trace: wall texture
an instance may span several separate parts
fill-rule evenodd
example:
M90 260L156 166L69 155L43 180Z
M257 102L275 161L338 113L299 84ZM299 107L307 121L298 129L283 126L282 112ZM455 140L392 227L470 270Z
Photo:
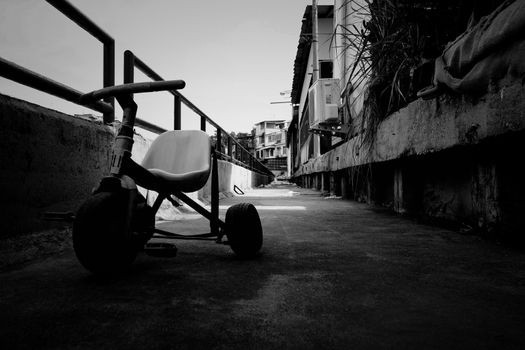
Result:
M115 129L90 120L78 118L0 94L0 194L0 208L1 212L0 229L0 238L11 236L27 232L47 229L51 224L43 219L43 214L48 211L75 212L108 170L108 161ZM220 191L232 193L234 184L243 189L267 183L266 179L246 169L226 162L219 161ZM136 134L133 152L133 159L140 163L150 145L149 141ZM209 185L200 193L201 197L208 197ZM197 199L198 193L191 195ZM144 195L146 191L140 190Z
M295 176L317 172L336 170L377 162L387 161L414 155L421 155L435 152L462 145L473 145L493 137L522 130L525 130L525 87L520 83L513 83L502 87L497 91L491 92L476 100L469 100L459 97L444 97L426 101L420 99L388 117L380 126L377 132L376 138L368 150L367 146L361 146L362 140L356 137L317 158L311 159L296 172Z
M7 236L39 228L46 228L46 223L41 219L45 211L75 211L96 184L105 171L105 167L109 156L109 147L113 134L110 128L87 120L76 118L23 101L6 96L0 95L0 183L2 196L0 198L2 217L0 224L1 236Z
M454 223L463 230L484 232L525 243L525 221L522 217L525 209L525 172L520 164L521 152L525 146L525 88L522 82L504 82L485 95L474 99L468 99L463 97L445 96L428 101L418 100L386 119L379 127L376 138L370 146L363 147L359 138L352 139L333 150L304 164L295 175L295 180L304 186L317 188L347 197L389 207L400 213L411 214Z

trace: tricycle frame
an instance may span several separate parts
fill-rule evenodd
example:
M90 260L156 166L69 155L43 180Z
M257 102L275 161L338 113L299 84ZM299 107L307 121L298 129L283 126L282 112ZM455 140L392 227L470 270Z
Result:
M173 195L210 221L210 232L196 235L182 235L173 233L155 228L152 228L154 232L162 235L166 238L173 239L184 239L209 240L214 239L217 243L221 243L226 231L226 223L219 218L218 154L212 146L212 158L211 181L211 211L209 211L181 191L171 189L168 191L162 180L153 175L153 174L131 159L131 154L133 142L134 124L137 112L137 106L131 93L115 94L116 98L123 110L122 124L115 139L110 162L110 178L120 178L124 175L129 177L139 185L149 190L153 190L158 192L158 197L153 206L153 214L157 213L163 200L169 198ZM140 83L126 84L122 86L139 85Z

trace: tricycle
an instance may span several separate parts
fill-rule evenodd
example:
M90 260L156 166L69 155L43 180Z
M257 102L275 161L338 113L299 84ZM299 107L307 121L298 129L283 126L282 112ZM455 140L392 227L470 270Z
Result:
M239 203L228 208L224 221L219 218L218 154L211 143L210 137L202 130L175 130L162 133L154 140L140 165L131 159L135 121L138 107L132 94L181 89L186 85L183 80L172 80L140 83L130 83L96 90L81 96L80 103L86 105L113 95L123 110L122 122L113 143L108 174L101 179L97 187L76 213L73 226L73 247L79 261L88 270L95 274L112 274L119 273L128 268L142 249L152 256L175 256L177 247L168 240L179 239L210 240L229 246L239 258L250 258L256 256L262 247L263 233L260 219L256 209L251 203ZM155 217L164 199L176 206L182 201L210 221L210 232L199 234L176 234L155 227ZM192 199L186 194L202 189L211 175L211 202L209 210ZM137 185L159 194L151 206L137 189Z

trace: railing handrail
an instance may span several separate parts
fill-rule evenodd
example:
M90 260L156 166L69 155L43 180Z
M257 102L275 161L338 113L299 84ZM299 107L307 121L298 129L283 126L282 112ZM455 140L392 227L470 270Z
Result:
M239 148L241 153L245 153L249 157L250 163L255 163L260 169L253 166L249 166L250 170L261 173L265 175L274 176L272 172L265 166L247 150L225 130L201 110L181 93L176 90L169 90L169 92L177 98L178 97L180 102L184 104L202 118L203 118L217 130L217 134L222 133L226 134L228 139L232 141L236 147L236 152ZM126 50L124 53L124 83L130 83L134 82L134 68L138 69L148 77L155 81L164 81L164 79L130 50ZM147 130L151 131L153 130L146 128L142 119L136 119L137 126L143 127ZM219 152L224 158L232 160L233 159L232 154L227 154ZM217 143L221 142L221 135L217 139ZM180 126L180 120L174 124ZM180 118L180 114L175 116L175 119ZM228 146L229 153L232 147ZM201 124L201 129L206 129L202 127L202 121Z
M222 158L227 159L234 163L240 163L233 155L233 145L235 145L236 155L240 155L242 165L253 171L273 177L273 173L256 158L225 130L177 90L169 90L175 96L175 108L174 129L180 129L180 107L182 103L201 117L201 130L206 131L206 122L213 126L217 132L217 148ZM115 86L115 43L114 39L79 10L66 0L45 0L50 4L102 43L104 47L103 66L103 87ZM32 71L0 57L0 76L7 78L16 82L50 94L80 105L80 97L83 93L73 88ZM133 71L135 66L154 81L165 81L162 77L136 56L128 49L124 54L124 84L133 82ZM105 97L104 102L100 101L88 104L86 106L103 114L104 123L108 124L114 121L114 97ZM136 117L136 125L158 134L168 130ZM227 136L227 154L221 152L222 144L222 133ZM247 162L243 159L248 156Z
M75 23L103 43L113 41L115 40L101 28L97 25L88 17L79 10L73 5L67 1L63 0L45 0L50 4L69 18Z
M50 4L83 29L97 39L103 44L103 87L115 86L115 43L114 39L88 17L66 0L45 0ZM106 124L114 121L114 110L110 113L104 113L103 119ZM114 97L107 97L104 101L110 104L114 107Z
M71 102L79 104L79 100L83 93L70 87L39 74L0 57L0 71L2 76L21 84L43 91ZM105 102L99 101L86 105L90 108L102 113L112 113L114 110L113 106Z
M104 48L103 67L103 87L114 86L115 46L114 39L106 33L92 21L80 11L66 0L45 0L50 4L98 40L103 43ZM0 76L7 78L16 82L36 89L61 98L80 105L79 100L81 92L66 85L32 71L0 57ZM89 108L103 113L103 118L105 123L110 123L114 121L114 97L108 97L103 101L88 105Z

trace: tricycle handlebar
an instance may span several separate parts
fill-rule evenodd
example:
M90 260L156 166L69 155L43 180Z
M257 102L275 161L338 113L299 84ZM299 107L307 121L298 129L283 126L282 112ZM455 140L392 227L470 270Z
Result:
M148 92L183 89L186 83L182 80L170 80L168 81L142 82L143 83L131 83L108 87L90 92L82 95L80 99L80 104L88 104L99 100L106 97L127 94Z

